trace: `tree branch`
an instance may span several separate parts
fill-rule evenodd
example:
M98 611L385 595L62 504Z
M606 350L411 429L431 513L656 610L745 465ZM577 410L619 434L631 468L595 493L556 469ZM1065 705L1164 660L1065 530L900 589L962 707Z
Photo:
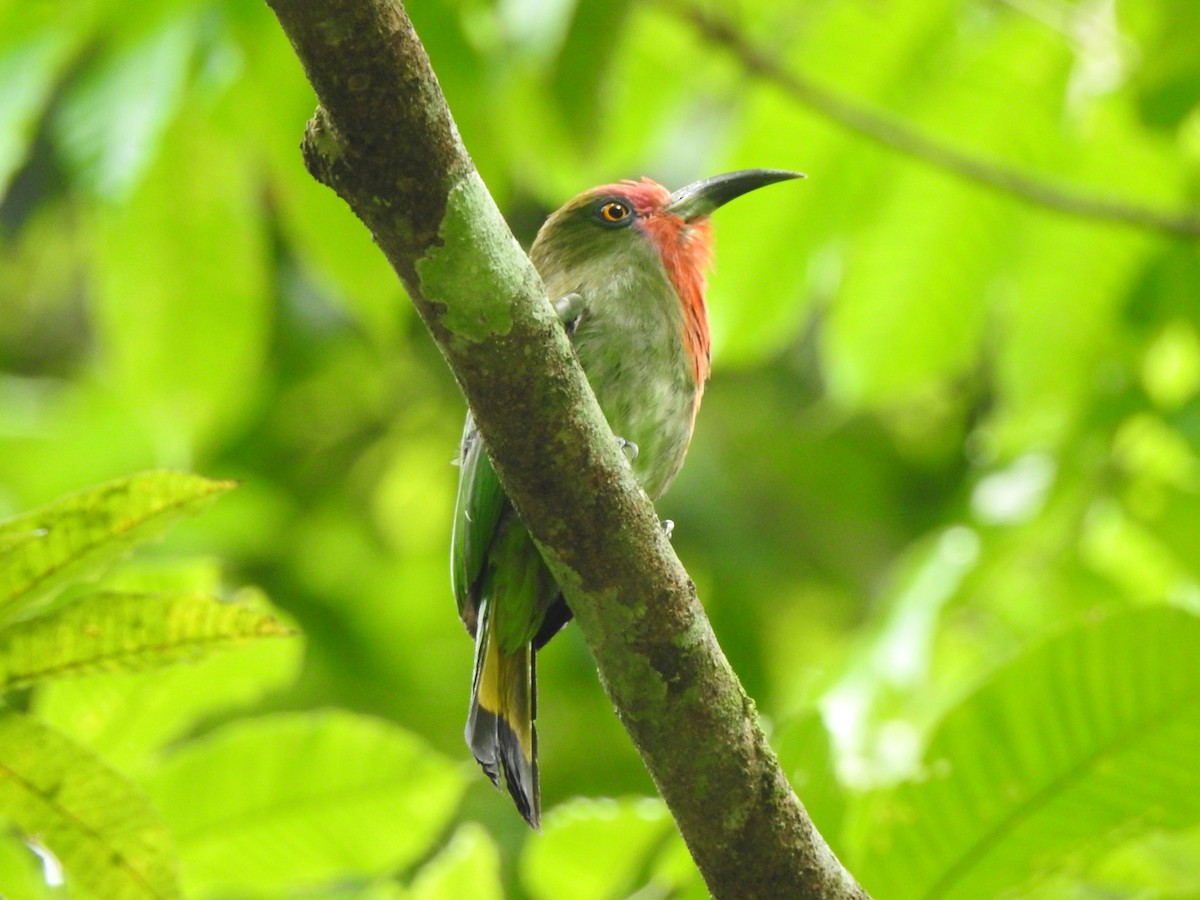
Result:
M504 486L558 579L593 655L606 690L668 805L711 892L718 897L866 897L825 844L787 783L757 723L753 705L726 662L685 573L609 430L532 266L512 236L464 150L423 48L402 6L389 0L269 0L315 88L320 105L302 142L305 160L312 175L334 189L364 221L396 270L466 395Z
M1125 201L1092 196L1044 181L1015 169L980 159L927 135L905 123L850 100L785 67L770 54L752 44L733 23L687 2L657 0L658 4L696 29L709 42L729 50L749 73L776 85L795 100L842 126L887 147L965 179L1028 202L1072 216L1115 223L1185 237L1200 237L1200 212L1189 210L1175 213Z

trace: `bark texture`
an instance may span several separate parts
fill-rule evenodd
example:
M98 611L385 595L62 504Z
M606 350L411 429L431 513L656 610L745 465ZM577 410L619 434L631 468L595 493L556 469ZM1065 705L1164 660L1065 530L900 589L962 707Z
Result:
M463 389L505 488L556 575L594 657L607 693L668 805L712 894L718 898L865 897L865 893L834 857L792 791L758 725L755 709L724 657L688 578L619 450L532 267L505 224L463 147L427 56L402 6L392 0L269 0L317 94L319 105L301 146L312 176L334 189L365 223L399 276Z

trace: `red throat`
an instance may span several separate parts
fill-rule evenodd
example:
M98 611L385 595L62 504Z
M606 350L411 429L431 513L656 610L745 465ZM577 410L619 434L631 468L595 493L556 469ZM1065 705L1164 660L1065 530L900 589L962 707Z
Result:
M710 339L705 302L706 274L711 258L711 230L709 220L703 219L689 223L677 216L661 213L647 218L640 223L659 249L664 267L677 292L682 306L684 323L684 345L691 358L698 391L702 390L710 369Z
M638 225L657 247L667 274L681 302L684 324L683 342L692 362L697 388L697 401L710 372L710 339L705 302L706 274L711 261L712 241L710 221L706 218L688 222L678 216L665 212L664 208L670 201L670 191L650 179L644 178L638 182L629 181L605 188L628 198L638 217Z

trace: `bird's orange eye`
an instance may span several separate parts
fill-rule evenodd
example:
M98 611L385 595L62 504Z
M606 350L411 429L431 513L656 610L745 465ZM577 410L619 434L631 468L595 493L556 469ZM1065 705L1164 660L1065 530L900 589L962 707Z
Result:
M619 224L628 219L631 214L631 210L629 206L622 202L615 200L609 200L599 207L598 213L601 221L607 224Z

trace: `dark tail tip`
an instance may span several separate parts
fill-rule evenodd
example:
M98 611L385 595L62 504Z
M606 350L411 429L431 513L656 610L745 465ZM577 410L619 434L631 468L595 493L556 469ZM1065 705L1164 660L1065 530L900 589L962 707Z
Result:
M497 723L497 741L501 766L503 770L505 784L520 814L531 827L540 832L540 788L537 761L536 730L533 730L533 758L527 758L515 733L506 720L500 718Z
M526 757L515 732L508 721L473 703L465 731L465 738L482 770L497 788L501 787L501 777L519 812L531 827L540 831L540 801L539 778L536 756L536 731L534 731L534 756L532 760Z

